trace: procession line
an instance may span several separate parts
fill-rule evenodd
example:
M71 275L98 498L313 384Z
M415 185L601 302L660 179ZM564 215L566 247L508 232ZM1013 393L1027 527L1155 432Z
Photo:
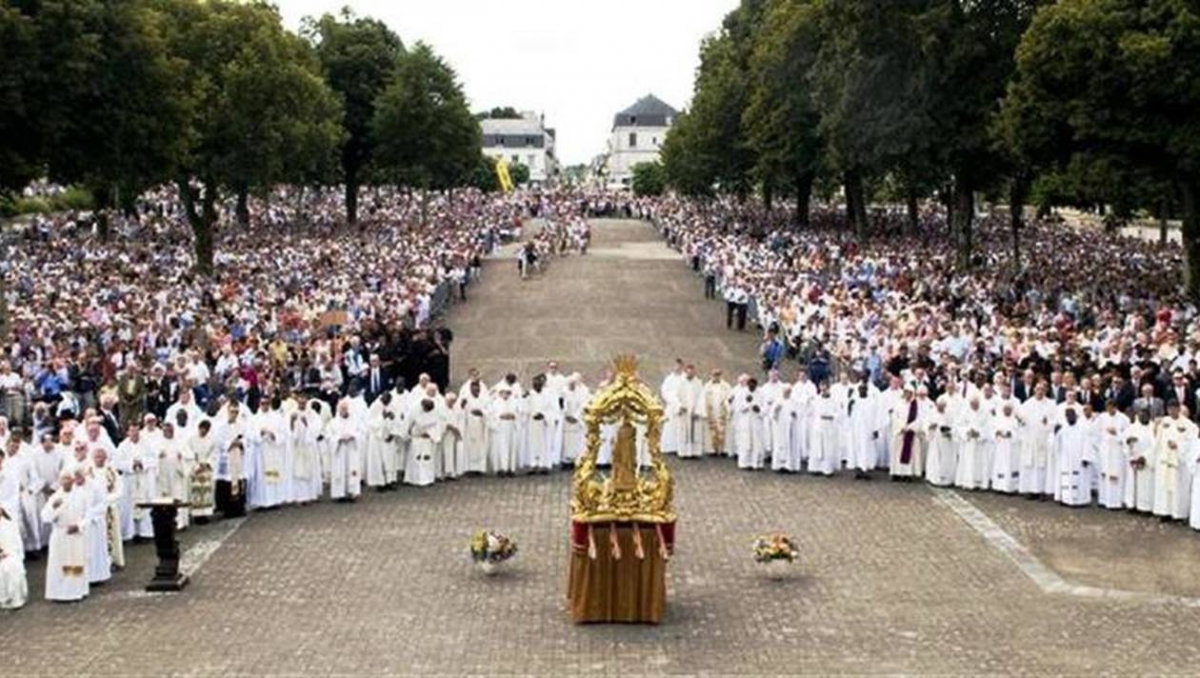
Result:
M242 517L223 521L219 524L224 528L219 534L200 540L187 549L181 554L179 567L180 573L191 579L200 569L244 523L248 518ZM149 592L141 590L125 592L125 597L134 598L142 598L175 595L175 592Z
M1166 604L1200 608L1200 598L1147 593L1080 584L1069 581L1046 565L1027 548L974 505L957 492L946 488L930 487L936 499L957 515L994 547L1015 563L1019 569L1046 594L1061 594L1090 599L1162 605Z

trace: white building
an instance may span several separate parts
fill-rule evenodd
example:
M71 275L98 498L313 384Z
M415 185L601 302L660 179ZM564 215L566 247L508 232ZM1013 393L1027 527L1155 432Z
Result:
M628 187L632 179L632 168L639 163L658 161L660 154L660 149L668 131L678 116L677 111L653 95L648 94L626 109L616 114L607 147L607 165L605 169L609 186L615 188Z
M481 121L482 141L482 150L485 155L498 159L503 158L511 165L522 164L530 169L530 183L543 184L555 177L558 172L558 162L555 155L555 130L545 128L543 118L532 112L522 112L520 119L485 119Z

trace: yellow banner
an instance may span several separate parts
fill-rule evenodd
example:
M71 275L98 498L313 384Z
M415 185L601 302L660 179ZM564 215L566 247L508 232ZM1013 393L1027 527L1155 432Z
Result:
M502 158L497 158L495 169L502 191L506 193L512 191L514 187L508 168L508 162Z

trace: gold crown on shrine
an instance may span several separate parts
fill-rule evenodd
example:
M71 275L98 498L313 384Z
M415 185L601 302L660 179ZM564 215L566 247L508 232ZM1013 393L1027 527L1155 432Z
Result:
M581 523L636 522L655 523L674 523L676 518L673 508L673 479L662 455L660 441L663 413L662 405L637 375L637 359L631 355L620 355L613 360L616 372L612 380L594 395L585 410L586 447L574 474L574 496L572 502L572 520ZM597 468L597 460L607 427L616 427L612 439L612 472L605 477ZM643 445L650 464L644 469L638 464L638 448Z

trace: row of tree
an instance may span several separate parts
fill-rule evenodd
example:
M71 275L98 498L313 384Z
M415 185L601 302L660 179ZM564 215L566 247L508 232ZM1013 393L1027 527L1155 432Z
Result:
M974 200L981 193L1010 204L1014 252L1019 256L1019 236L1025 204L1107 206L1122 218L1144 209L1162 217L1181 215L1189 270L1185 286L1192 299L1200 299L1200 9L1187 0L745 0L702 45L692 104L663 142L665 179L677 191L694 195L759 193L767 203L785 193L796 199L795 221L804 226L813 190L841 184L851 222L860 233L866 228L869 196L880 191L905 204L915 228L920 202L934 197L946 204L961 266L972 263Z
M407 50L398 36L381 22L344 12L306 20L299 34L286 30L275 7L259 0L10 0L0 5L0 191L15 191L39 177L90 188L100 209L127 207L145 189L170 182L178 186L195 237L198 269L212 272L214 228L222 199L235 196L239 222L248 222L247 197L281 183L345 185L346 220L356 221L359 186L368 181L417 188L443 189L475 183L491 188L496 182L480 152L479 129L453 70L424 43Z

